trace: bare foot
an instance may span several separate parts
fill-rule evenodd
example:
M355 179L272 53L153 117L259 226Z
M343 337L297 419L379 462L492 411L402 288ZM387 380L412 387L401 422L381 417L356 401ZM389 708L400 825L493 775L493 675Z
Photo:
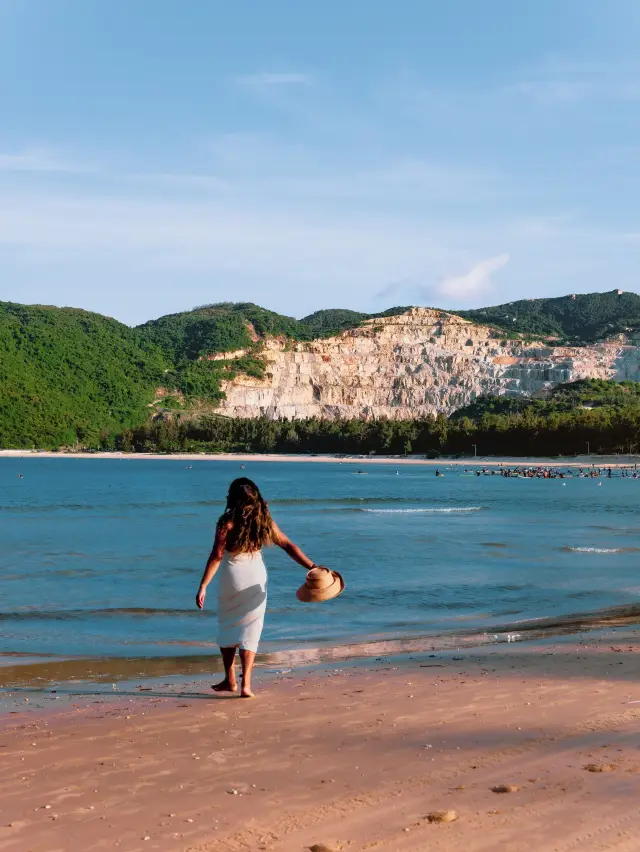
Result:
M235 693L238 689L237 683L228 680L230 679L226 678L218 684L212 685L211 689L216 692L230 692Z
M241 692L241 697L244 698L251 698L251 699L255 698L255 695L249 687L243 686Z

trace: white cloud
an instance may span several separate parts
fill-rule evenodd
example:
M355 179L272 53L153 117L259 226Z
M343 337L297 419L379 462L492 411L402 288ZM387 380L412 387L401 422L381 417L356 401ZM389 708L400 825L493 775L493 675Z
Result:
M509 262L509 254L505 253L479 262L465 275L444 277L435 288L435 292L440 295L460 299L472 298L487 291L491 286L491 276Z

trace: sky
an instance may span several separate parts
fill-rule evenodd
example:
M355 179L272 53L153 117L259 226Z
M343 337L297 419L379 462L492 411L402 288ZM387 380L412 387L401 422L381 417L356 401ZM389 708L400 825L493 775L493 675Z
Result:
M614 289L636 290L640 253L640 2L633 0L538 0L534 4L501 0L396 0L325 0L321 3L253 0L0 0L0 300L85 307L130 324L217 301L250 301L298 318L321 308L340 307L372 312L408 303L458 309L527 298Z

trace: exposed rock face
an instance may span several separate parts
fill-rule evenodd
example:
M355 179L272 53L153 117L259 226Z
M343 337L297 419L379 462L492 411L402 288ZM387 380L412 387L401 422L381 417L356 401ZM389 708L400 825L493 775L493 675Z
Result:
M232 416L284 418L334 417L365 418L371 417L408 418L452 412L484 394L534 396L562 382L591 377L640 380L640 348L619 342L571 348L504 340L499 331L473 324L455 315L418 307L402 315L368 321L364 326L325 340L292 344L280 339L267 339L262 353L268 365L264 381L242 376L225 385L226 398L219 411Z

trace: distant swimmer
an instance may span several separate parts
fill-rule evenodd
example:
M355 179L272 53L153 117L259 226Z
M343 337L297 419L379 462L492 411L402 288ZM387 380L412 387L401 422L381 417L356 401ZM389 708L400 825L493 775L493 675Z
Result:
M240 467L240 469L244 470L245 469L245 465L243 464L241 464Z
M18 477L19 479L23 479L23 475L22 474L18 474Z
M439 477L444 476L438 468L435 473L436 476Z

